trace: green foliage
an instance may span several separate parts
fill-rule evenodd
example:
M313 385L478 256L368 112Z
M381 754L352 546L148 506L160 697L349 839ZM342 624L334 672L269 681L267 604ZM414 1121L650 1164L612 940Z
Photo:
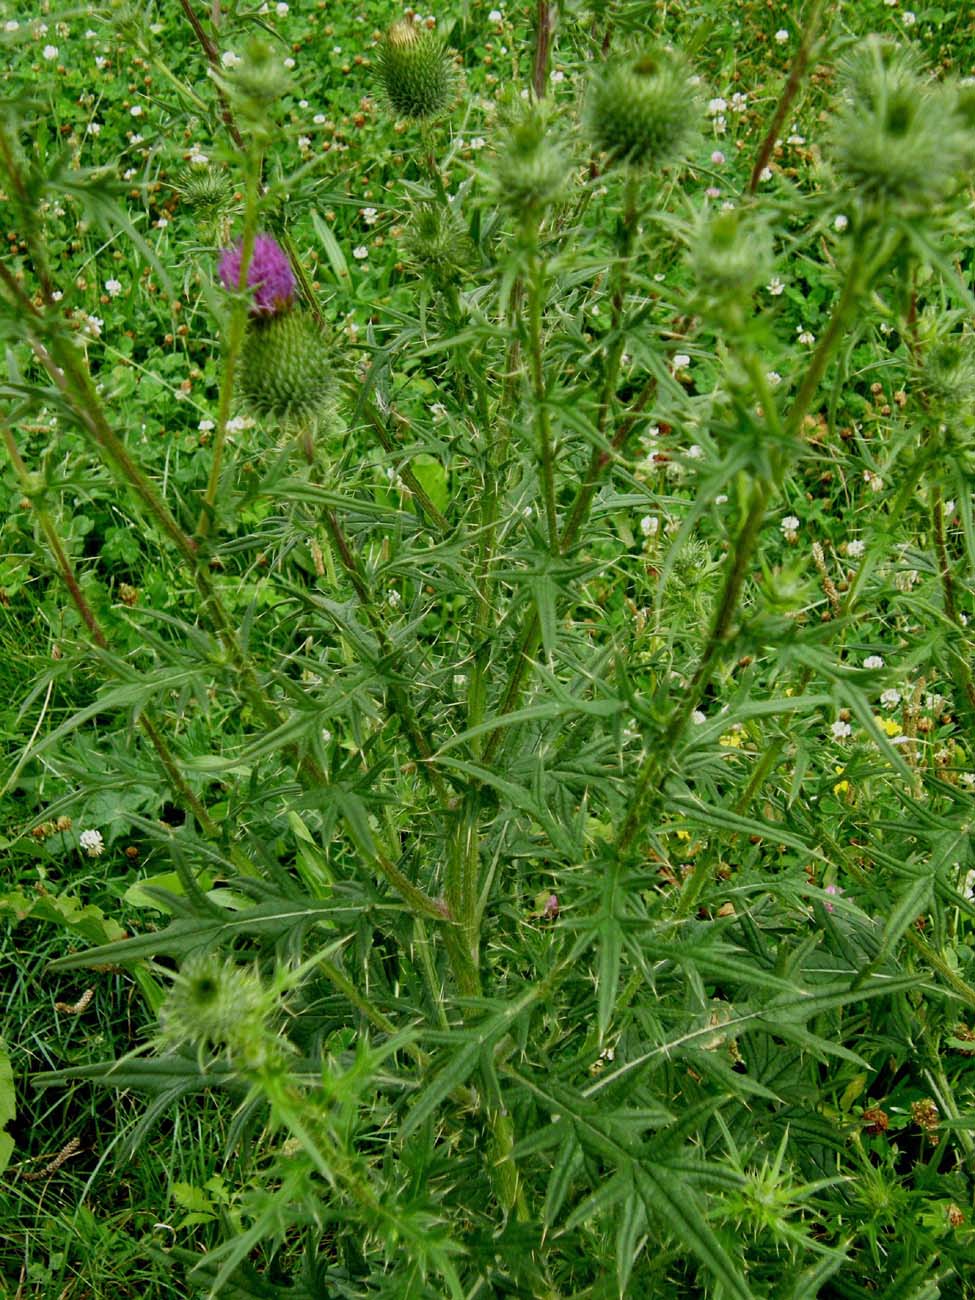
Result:
M650 53L645 3L499 9L473 2L416 22L391 8L198 6L111 7L94 16L2 16L11 76L0 124L0 321L5 347L0 585L5 1045L0 1061L0 1276L49 1296L229 1296L831 1297L973 1296L975 961L972 834L975 576L970 296L972 224L962 188L975 148L967 87L974 33L967 14L869 4L832 12L784 96L802 35L799 7L674 5L656 13ZM267 321L217 285L218 253L263 230L288 252L301 302Z

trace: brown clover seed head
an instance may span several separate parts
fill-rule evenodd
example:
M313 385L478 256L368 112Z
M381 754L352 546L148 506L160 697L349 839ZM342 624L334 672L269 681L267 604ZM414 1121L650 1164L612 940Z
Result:
M865 1109L862 1113L862 1119L867 1125L865 1131L871 1135L879 1135L887 1131L889 1124L889 1116L879 1107L873 1106Z

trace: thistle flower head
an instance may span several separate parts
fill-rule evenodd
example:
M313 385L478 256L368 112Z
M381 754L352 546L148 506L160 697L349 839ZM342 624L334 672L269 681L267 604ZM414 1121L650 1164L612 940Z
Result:
M607 62L595 76L591 84L586 109L586 118L589 135L597 148L609 154L611 160L656 169L677 161L685 154L697 131L697 95L694 81L682 56L668 48L658 47Z
M515 212L527 215L538 213L559 198L565 186L571 164L567 153L560 140L553 135L545 104L518 100L503 115L503 134L498 141L495 174L495 185L499 202Z
M425 202L416 205L411 213L405 246L410 263L418 274L427 276L436 289L442 289L459 281L474 266L476 251L475 246L469 235L448 207L443 203Z
M260 417L271 417L286 425L308 425L328 417L333 409L335 387L331 362L323 333L311 317L300 311L251 318L242 350L239 379L241 393L254 414Z
M690 258L696 281L702 310L712 315L725 315L727 309L746 302L757 286L767 280L771 266L771 238L767 227L758 217L740 210L729 210L716 213L704 219L696 231L692 242Z
M390 107L398 117L413 119L424 119L439 115L448 105L455 87L454 69L441 37L434 32L418 26L409 20L399 20L391 26L380 43L377 56L378 74Z
M927 74L915 52L872 37L843 68L844 103L833 125L831 154L834 170L868 212L918 216L936 206L950 191L966 159L970 146L964 118L956 94Z
M247 269L247 285L252 290L251 315L256 316L272 316L287 310L292 304L295 287L294 275L288 258L274 238L268 235L258 235L255 240L252 256ZM219 274L224 287L233 292L237 291L240 279L243 244L239 243L232 248L224 251L219 266Z
M159 1011L163 1039L173 1045L189 1044L203 1051L220 1050L248 1065L255 1066L265 1063L273 1036L267 1028L270 1001L257 973L213 954L190 958L184 963Z

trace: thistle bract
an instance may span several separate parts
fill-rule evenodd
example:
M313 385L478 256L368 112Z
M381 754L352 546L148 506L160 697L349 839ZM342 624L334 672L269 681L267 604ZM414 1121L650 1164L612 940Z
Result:
M249 324L242 351L239 376L240 391L255 415L273 417L285 424L307 424L328 414L332 406L334 385L326 343L321 330L312 318L303 312L295 311L264 317L254 317Z
M395 114L403 118L422 119L437 115L447 107L454 89L454 69L441 37L404 19L392 25L382 40L377 57L378 73L390 106Z
M247 271L247 285L253 292L250 310L254 316L271 316L287 310L292 304L295 286L295 279L288 257L270 235L257 235ZM242 256L242 243L222 253L218 273L224 286L233 293L239 287Z
M669 49L659 48L607 63L593 79L587 103L586 116L589 133L596 147L610 155L611 160L658 169L678 160L685 154L697 131L697 97L695 86L683 57Z

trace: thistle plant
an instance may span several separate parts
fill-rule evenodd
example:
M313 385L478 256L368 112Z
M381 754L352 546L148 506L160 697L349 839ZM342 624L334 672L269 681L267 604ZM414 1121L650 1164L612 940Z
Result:
M498 105L468 19L449 34L478 91L436 135L458 85L448 44L411 15L372 40L324 33L320 13L262 12L298 57L251 39L253 14L219 5L205 18L185 0L186 31L164 14L173 101L139 103L184 204L161 183L138 264L113 257L142 189L47 163L37 104L13 92L0 122L0 181L12 216L0 273L8 491L6 599L57 642L17 678L19 755L0 778L16 805L0 914L52 930L46 981L90 969L91 997L65 994L58 1016L81 1017L112 985L119 1051L58 1025L37 1088L73 1089L63 1110L87 1162L98 1085L152 1098L78 1173L85 1196L117 1153L136 1152L151 1184L130 1220L162 1224L166 1242L137 1239L144 1293L448 1296L789 1296L968 1287L974 1190L971 788L975 787L969 294L952 258L968 245L963 172L975 149L964 90L889 42L865 40L837 79L804 83L823 7L768 68L769 104L722 85L706 122L700 86L723 70L679 51L687 16L668 13L658 45L621 45L646 19L631 6L538 7L530 30L500 9L489 21L517 80ZM824 129L822 155L776 138L785 112ZM14 1160L45 1156L40 1137L18 1119ZM90 224L71 250L59 223L74 202ZM0 1271L41 1276L3 1243ZM60 852L86 873L75 897ZM29 1097L41 1134L54 1107ZM162 58L146 26L141 58ZM376 77L391 115L372 111ZM220 238L200 248L201 217Z

